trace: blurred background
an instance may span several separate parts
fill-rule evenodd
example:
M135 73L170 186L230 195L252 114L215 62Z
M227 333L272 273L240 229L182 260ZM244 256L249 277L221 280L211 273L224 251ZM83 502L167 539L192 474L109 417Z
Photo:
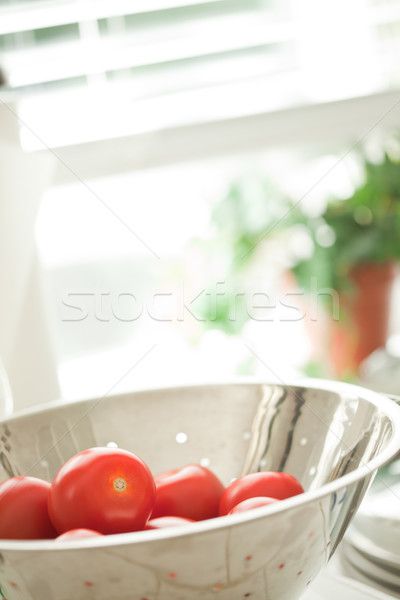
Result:
M59 398L74 399L145 387L253 376L282 382L305 375L360 381L384 391L399 393L400 286L397 267L400 253L400 1L394 0L285 0L80 0L0 0L0 250L0 355L9 378L16 409Z

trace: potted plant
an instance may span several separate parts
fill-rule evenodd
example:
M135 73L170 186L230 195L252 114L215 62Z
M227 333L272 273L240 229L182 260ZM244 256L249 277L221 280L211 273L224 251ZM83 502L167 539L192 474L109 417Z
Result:
M322 347L322 338L326 339L326 351L318 366L318 373L346 378L357 374L358 365L375 349L385 344L388 332L391 294L400 254L400 153L398 145L392 144L383 154L380 161L372 161L364 152L360 155L363 175L353 192L346 199L329 198L321 215L311 217L303 211L302 202L294 202L284 194L265 176L239 179L233 183L226 194L215 204L213 213L214 245L207 239L207 252L213 255L223 256L225 267L224 277L234 285L239 280L243 289L252 271L265 280L267 270L258 267L272 260L280 259L284 270L294 274L298 287L307 292L314 286L321 290L332 290L332 295L328 293L323 327L313 329L313 335L319 337L318 344ZM230 298L225 298L211 324L231 333L240 333L245 320L228 320ZM305 235L313 251L296 253L291 252L290 240L295 230ZM332 312L332 297L337 301ZM211 320L206 312L204 321Z
M355 375L361 362L374 350L385 345L387 339L391 305L392 289L400 256L400 157L393 151L386 150L380 162L374 162L362 155L364 174L362 181L348 198L339 200L331 199L322 215L317 219L309 219L307 224L314 243L314 251L310 258L298 262L293 268L299 284L306 287L312 275L317 277L320 283L337 291L339 311L332 325L330 342L331 356L337 376Z

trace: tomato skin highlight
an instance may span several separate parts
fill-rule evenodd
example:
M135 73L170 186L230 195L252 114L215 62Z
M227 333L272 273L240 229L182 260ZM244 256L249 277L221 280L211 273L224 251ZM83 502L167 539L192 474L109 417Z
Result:
M196 521L208 519L218 516L218 509L224 486L217 476L207 468L197 464L190 464L181 468L155 475L156 491L156 497L151 519L164 516L178 516Z
M283 472L266 471L248 474L235 480L225 489L220 501L219 510L219 516L227 515L234 506L251 497L262 496L273 498L281 500L303 493L304 489L300 483L294 476Z
M89 529L81 528L76 529L68 530L67 531L57 536L55 540L73 540L93 537L102 536L104 535L97 531Z
M172 527L181 526L187 524L194 523L195 521L186 518L173 516L167 516L163 517L160 517L149 520L146 525L144 529L146 530L163 529Z
M240 502L231 509L228 513L230 515L248 511L258 507L267 506L275 503L279 501L273 498L267 497L259 497L257 496L255 497L248 498Z
M107 447L95 447L80 452L67 460L57 473L51 485L48 500L48 509L50 518L59 534L68 530L82 528L94 530L104 534L121 533L143 529L153 509L155 494L155 483L150 469L138 456L126 450Z
M50 539L56 537L57 533L49 517L47 509L47 500L50 487L50 483L38 478L27 476L16 476L0 483L0 539L18 539L22 540L35 539Z

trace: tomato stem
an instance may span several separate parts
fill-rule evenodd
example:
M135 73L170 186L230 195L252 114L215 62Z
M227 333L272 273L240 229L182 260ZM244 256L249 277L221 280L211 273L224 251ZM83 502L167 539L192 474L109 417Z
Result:
M114 489L118 492L122 492L123 491L127 488L127 484L126 480L120 477L119 477L114 480L113 485Z

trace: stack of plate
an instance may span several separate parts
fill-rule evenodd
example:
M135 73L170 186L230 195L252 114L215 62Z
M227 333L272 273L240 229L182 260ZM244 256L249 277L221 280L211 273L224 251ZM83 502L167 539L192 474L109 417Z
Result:
M302 596L302 600L336 600L339 598L346 600L393 600L393 596L374 589L370 585L366 585L347 577L323 570L310 587L310 589Z
M359 509L340 546L340 553L343 569L346 574L369 584L394 596L400 598L400 460L397 460L386 469L378 473L377 478Z

